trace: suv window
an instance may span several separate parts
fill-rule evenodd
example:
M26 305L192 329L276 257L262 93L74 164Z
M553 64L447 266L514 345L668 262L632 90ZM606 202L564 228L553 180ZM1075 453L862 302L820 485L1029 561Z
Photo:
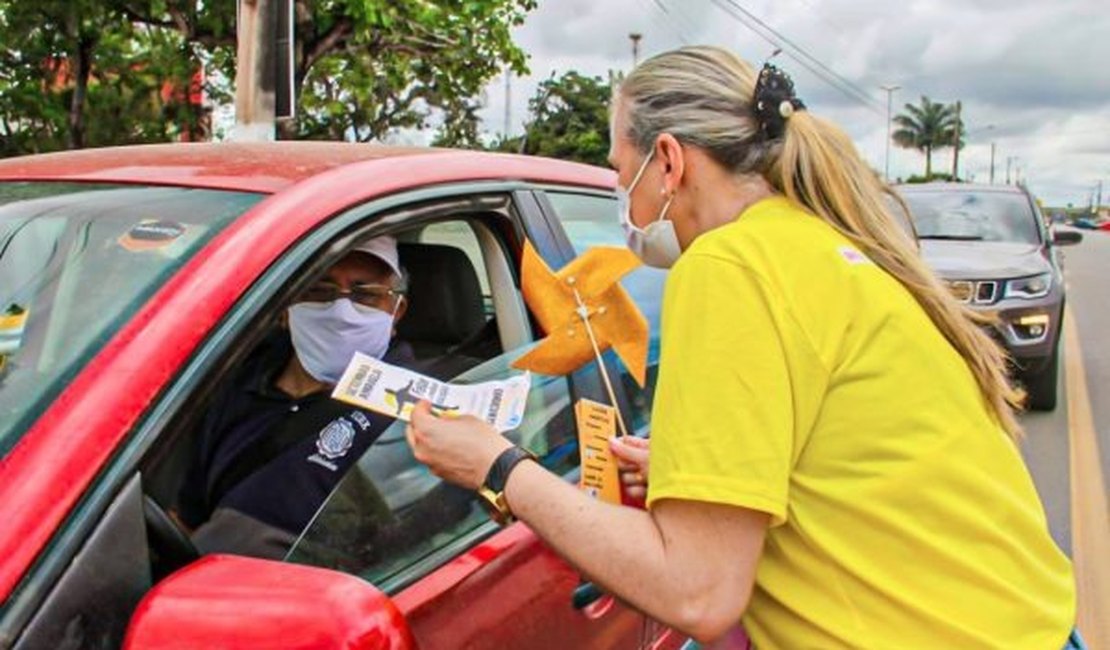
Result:
M545 194L576 252L580 254L595 246L626 246L624 234L619 221L616 197L611 194L549 191ZM666 274L664 270L643 266L625 276L621 283L648 320L651 328L652 337L649 344L647 378L645 388L641 389L627 373L622 373L622 383L633 407L632 431L644 432L648 428L659 355L659 342L658 338L663 289Z
M915 190L903 192L903 196L911 210L919 239L943 239L1041 244L1041 230L1029 200L1024 194L987 191L961 190L937 191Z
M358 575L388 591L397 589L437 566L442 558L496 530L471 491L459 489L438 479L413 458L404 436L405 423L398 421L387 428L343 478L288 554L289 561L341 570ZM560 474L568 474L578 467L576 432L568 378L533 375L524 422L507 436L538 455L546 467ZM471 228L486 226L453 220L426 227L417 240L442 246L456 246L467 252L484 287L492 286L479 243ZM528 345L496 354L451 380L458 383L474 383L504 378L521 373L510 364L525 352ZM448 350L442 362L451 367L453 352ZM493 304L494 313L506 306ZM409 240L403 232L398 239Z

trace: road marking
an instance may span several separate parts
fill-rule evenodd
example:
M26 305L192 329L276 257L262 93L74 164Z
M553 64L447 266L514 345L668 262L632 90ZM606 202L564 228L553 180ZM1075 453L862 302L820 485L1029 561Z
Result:
M1077 326L1071 308L1065 308L1064 321L1065 347L1065 370L1068 411L1072 546L1072 558L1076 577L1078 600L1077 620L1079 629L1091 650L1110 650L1110 618L1105 614L1110 608L1110 514L1101 467L1098 443L1091 410Z

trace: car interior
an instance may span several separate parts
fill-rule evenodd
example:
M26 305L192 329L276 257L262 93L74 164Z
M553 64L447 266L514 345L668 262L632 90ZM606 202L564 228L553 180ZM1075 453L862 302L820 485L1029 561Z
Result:
M387 217L382 221L404 222L405 227L384 230L397 238L401 264L407 274L408 310L397 326L397 337L411 344L418 362L415 370L447 381L532 340L531 324L521 302L513 260L504 239L510 232L506 200L491 211L489 205L474 205L471 198L465 206L440 204L416 207ZM183 413L162 435L164 442L153 448L143 464L143 499L155 580L199 557L188 536L170 515L190 457L193 433L205 408L192 408ZM288 280L240 337L212 373L212 379L198 383L196 404L204 404L215 395L213 387L226 380L234 368L279 327L279 317L289 299L338 259L358 241L383 233L382 227L354 230L329 244ZM405 471L404 463L386 471ZM425 480L428 490L436 488Z

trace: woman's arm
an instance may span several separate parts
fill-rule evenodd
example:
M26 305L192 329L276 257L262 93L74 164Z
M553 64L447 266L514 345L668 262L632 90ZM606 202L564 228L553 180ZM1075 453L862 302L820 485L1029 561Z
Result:
M685 500L662 500L649 512L596 501L535 463L525 462L513 469L506 487L506 498L514 514L532 527L542 539L600 586L654 618L700 640L714 640L737 623L748 602L768 520L767 514L744 508ZM408 436L416 457L445 479L471 489L480 485L497 455L511 444L481 421L474 418L440 419L430 414L427 404L421 404L414 412Z

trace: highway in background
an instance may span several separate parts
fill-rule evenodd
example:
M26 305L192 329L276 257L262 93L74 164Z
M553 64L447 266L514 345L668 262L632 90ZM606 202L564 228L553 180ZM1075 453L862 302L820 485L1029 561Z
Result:
M1092 650L1110 648L1110 514L1107 509L1106 476L1110 475L1110 232L1084 231L1084 242L1062 249L1068 288L1067 320L1061 345L1060 397L1056 411L1049 413L1027 413L1021 417L1027 433L1021 448L1043 501L1054 540L1074 559L1080 596L1080 628Z

